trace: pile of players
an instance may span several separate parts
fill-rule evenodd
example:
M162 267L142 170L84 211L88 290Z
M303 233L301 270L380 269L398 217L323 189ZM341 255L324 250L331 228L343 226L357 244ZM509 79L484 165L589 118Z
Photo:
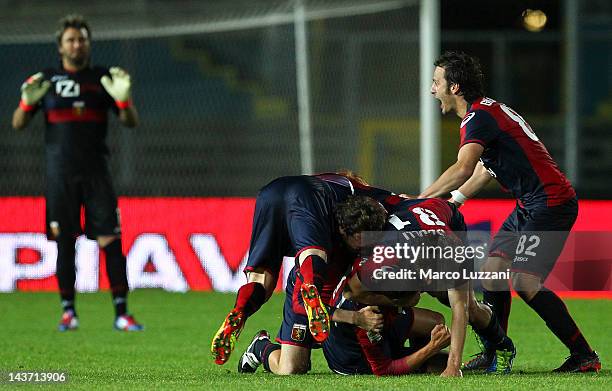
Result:
M461 142L456 163L449 167L435 182L416 197L403 197L368 185L357 176L347 173L279 178L264 187L257 197L249 257L245 271L248 282L239 289L235 305L225 319L212 341L211 351L217 365L227 362L247 319L267 301L275 288L284 256L295 256L295 265L288 276L282 323L274 344L265 330L258 332L239 361L239 372L254 372L260 365L274 374L301 374L310 370L310 350L321 346L330 369L339 374L399 375L422 372L435 372L445 376L462 376L462 371L477 370L499 374L510 373L516 353L513 342L506 334L511 301L508 279L482 279L484 304L475 299L470 280L455 279L440 287L426 280L415 288L379 287L364 280L374 268L369 246L362 246L364 232L415 232L417 237L428 236L460 243L467 228L458 207L475 195L494 178L517 199L517 205L494 238L487 258L481 270L489 272L511 271L512 288L545 322L547 326L569 350L570 355L555 372L599 372L601 364L559 297L542 285L554 266L578 214L576 194L528 123L508 106L484 96L481 71L477 60L463 53L447 52L436 61L431 92L440 101L442 113L453 111L462 119L460 128ZM452 316L450 331L440 313L415 307L421 293L429 293L451 308ZM462 363L467 324L471 325L481 345L481 352L467 363ZM520 244L524 232L541 232L528 254ZM382 266L398 269L393 259L387 259ZM512 260L519 255L522 262L515 267ZM552 231L557 232L553 239L545 234Z

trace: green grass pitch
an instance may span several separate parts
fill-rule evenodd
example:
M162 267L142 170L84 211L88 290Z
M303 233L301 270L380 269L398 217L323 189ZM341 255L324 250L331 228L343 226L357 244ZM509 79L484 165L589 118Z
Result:
M147 328L143 333L123 333L112 330L113 313L109 293L81 294L76 297L81 326L78 331L63 333L55 331L60 316L58 295L54 293L22 293L0 294L0 372L36 370L60 370L69 372L70 379L67 385L52 384L43 388L86 389L160 389L251 390L376 390L409 389L496 390L536 389L555 390L612 389L612 340L610 336L612 321L612 300L566 300L567 305L594 348L600 353L604 369L599 374L553 375L548 372L563 362L567 352L536 315L519 299L514 300L510 322L510 331L518 350L513 374L509 376L466 375L463 379L443 379L436 376L418 375L388 378L369 376L344 377L330 373L320 351L313 352L313 370L307 375L279 377L263 372L241 375L236 372L237 360L255 332L264 327L275 334L280 324L283 295L277 294L254 316L249 320L230 361L224 366L214 365L209 352L210 339L234 301L234 294L190 292L184 295L155 290L137 290L130 295L130 309ZM424 297L419 305L443 311L450 320L448 311L429 298ZM464 359L476 351L474 339L468 336ZM21 389L42 387L22 385ZM0 388L11 386L3 383Z

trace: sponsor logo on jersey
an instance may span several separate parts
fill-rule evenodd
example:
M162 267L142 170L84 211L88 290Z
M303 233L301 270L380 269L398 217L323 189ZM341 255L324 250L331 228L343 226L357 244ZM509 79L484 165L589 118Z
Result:
M50 78L51 82L55 82L57 81L64 80L68 79L68 75L55 75Z
M487 106L492 106L496 101L490 98L486 97L481 100L480 104Z
M72 98L80 96L80 84L72 80L67 79L56 82L55 86L56 94L64 98Z

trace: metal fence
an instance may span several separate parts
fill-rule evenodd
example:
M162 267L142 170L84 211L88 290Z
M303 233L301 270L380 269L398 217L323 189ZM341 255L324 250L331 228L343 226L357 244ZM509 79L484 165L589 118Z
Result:
M44 188L44 124L40 114L26 131L14 132L8 121L18 101L20 84L29 75L58 62L53 36L55 20L69 12L81 12L89 19L93 30L93 62L102 65L120 65L132 73L134 100L142 116L139 128L126 130L112 120L108 140L111 151L111 168L118 194L134 196L255 196L257 189L276 176L300 174L299 107L296 73L296 43L292 12L295 1L166 2L151 0L129 2L119 12L113 1L97 2L86 6L68 1L41 1L33 4L0 0L0 67L7 71L0 73L0 133L0 195L41 195ZM375 184L413 194L419 190L419 1L303 1L312 18L306 23L314 171L353 169ZM563 169L566 153L563 79L565 38L562 30L538 33L495 31L445 31L442 24L442 49L462 49L479 56L484 64L490 94L515 108L529 121ZM612 168L612 94L612 10L608 2L578 1L579 86L578 187L581 197L612 197L606 175ZM442 167L448 166L456 156L458 118L445 116L442 123Z
M200 24L185 34L185 25L148 28L142 22L135 22L137 29L97 31L96 17L91 17L93 61L98 64L123 66L132 74L134 100L141 114L141 125L135 129L122 129L115 119L111 124L108 141L111 149L111 167L118 193L124 195L193 196L253 196L259 188L274 177L301 173L300 160L294 24L266 22L265 17L287 14L293 3L277 1L245 6L247 11L225 15L230 23L217 29L219 18L203 17ZM313 142L314 172L347 168L362 172L382 185L416 189L418 178L417 118L418 110L418 43L411 41L388 40L395 35L414 34L418 27L417 2L379 2L382 8L367 8L378 2L351 1L319 2L306 3L315 14L307 24L309 55L309 81ZM0 193L5 195L42 194L44 184L43 147L44 124L42 118L37 118L28 130L17 133L10 130L7 120L0 125L3 136L0 168L5 173L0 180ZM33 34L31 40L16 34L12 42L6 37L0 47L4 55L0 62L3 68L15 70L0 76L5 92L0 95L3 118L8 118L18 99L20 83L29 75L58 61L50 27L48 32ZM246 28L254 19L262 25Z

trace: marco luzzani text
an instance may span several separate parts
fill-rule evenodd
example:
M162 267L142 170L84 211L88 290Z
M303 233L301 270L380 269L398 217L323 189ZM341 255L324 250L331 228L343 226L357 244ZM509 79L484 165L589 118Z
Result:
M440 271L430 267L425 267L432 262L453 262L461 264L468 260L478 258L483 259L486 255L486 245L480 246L429 246L424 244L416 245L405 243L397 243L392 246L377 246L373 248L371 260L377 264L381 264L381 268L375 268L372 272L372 278L376 280L464 280L510 279L510 268L503 271L494 272L474 271L466 269L450 271ZM397 266L402 265L411 266L404 268L388 267L389 259Z

